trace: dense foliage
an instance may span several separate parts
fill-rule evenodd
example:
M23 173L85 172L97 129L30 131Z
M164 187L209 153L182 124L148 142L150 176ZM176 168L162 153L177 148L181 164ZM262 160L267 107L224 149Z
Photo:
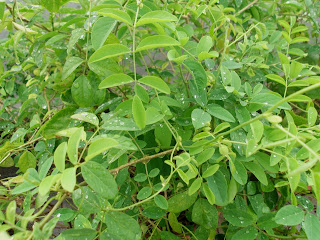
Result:
M319 28L320 2L311 0L283 1L211 0L170 1L162 0L77 0L71 6L68 0L40 0L8 1L0 0L0 31L8 30L8 37L0 40L0 135L1 188L0 235L1 240L14 239L104 239L127 240L150 239L227 239L238 240L295 238L317 240L320 235L320 211L316 211L320 195L320 141L318 112L320 105Z

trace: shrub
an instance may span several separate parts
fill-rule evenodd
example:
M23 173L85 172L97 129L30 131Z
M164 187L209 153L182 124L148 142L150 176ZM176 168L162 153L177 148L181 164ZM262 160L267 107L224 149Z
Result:
M104 239L230 239L235 240L297 238L318 239L320 234L319 215L315 214L315 203L320 200L320 144L318 119L320 78L319 73L319 31L320 3L311 1L264 1L260 0L186 1L79 0L76 5L70 5L67 0L30 0L5 2L0 0L0 30L7 29L9 36L0 41L1 138L0 142L1 176L1 239Z

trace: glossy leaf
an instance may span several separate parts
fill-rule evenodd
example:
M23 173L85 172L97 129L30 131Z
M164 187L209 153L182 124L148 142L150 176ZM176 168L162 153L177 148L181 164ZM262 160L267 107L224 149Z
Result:
M162 209L166 210L168 207L168 202L165 197L161 195L157 195L156 197L155 195L154 201L158 207L160 207Z
M170 212L175 213L179 213L187 209L193 205L197 198L197 194L192 194L194 195L189 196L188 191L186 191L177 194L171 197L168 201L168 207L167 211Z

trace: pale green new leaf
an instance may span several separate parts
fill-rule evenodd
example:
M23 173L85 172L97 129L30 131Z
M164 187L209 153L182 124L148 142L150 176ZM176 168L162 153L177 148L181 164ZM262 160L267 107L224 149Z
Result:
M74 188L76 184L76 167L70 167L72 168L65 169L62 174L61 180L61 184L63 188L64 189L69 192L73 192Z
M61 172L63 172L65 168L65 161L67 150L67 142L62 142L57 148L54 153L54 163L57 169Z
M84 131L83 127L79 128L71 135L71 136L68 141L67 153L70 161L72 164L76 164L78 160L78 150L79 144L81 139L84 140L86 135Z

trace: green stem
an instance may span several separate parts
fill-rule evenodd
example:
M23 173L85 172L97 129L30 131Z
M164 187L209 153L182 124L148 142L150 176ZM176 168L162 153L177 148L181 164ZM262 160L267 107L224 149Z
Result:
M133 26L133 49L132 47L133 57L134 77L135 82L137 81L136 70L135 52L135 43L136 45L135 41L136 27L136 25L139 12L139 7L138 5L136 12L135 18Z

